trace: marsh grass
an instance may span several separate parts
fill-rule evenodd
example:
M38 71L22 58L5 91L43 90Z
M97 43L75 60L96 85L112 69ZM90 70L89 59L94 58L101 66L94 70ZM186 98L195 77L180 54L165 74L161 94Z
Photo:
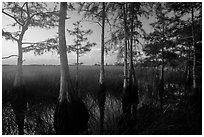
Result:
M113 135L122 134L153 134L157 132L157 130L163 130L168 129L170 125L167 121L170 116L161 115L161 113L157 108L159 100L158 101L157 78L157 70L153 68L136 68L136 75L138 82L140 104L138 106L138 120L131 127L126 123L120 121L123 119L121 97L123 78L123 68L116 66L106 66L105 79L105 83L107 87L107 90L105 106L105 111L104 134L109 134ZM24 130L26 134L55 134L54 127L53 128L55 104L58 96L60 75L59 66L24 66L23 68L25 85L29 100L26 114ZM99 119L100 115L97 100L97 93L99 89L99 85L98 83L100 66L80 66L79 79L79 94L88 108L90 116L87 130L80 134L88 134L95 135L99 134ZM3 66L2 79L2 96L3 101L2 110L2 134L17 134L17 127L12 109L7 99L7 93L12 87L15 71L15 66ZM172 103L166 102L166 104L170 104L166 113L170 112L175 108L174 104L178 103L178 99L183 96L175 94L179 92L180 94L184 87L184 74L181 72L175 71L166 71L165 74L165 95L167 99L171 99ZM75 66L70 66L70 72L73 86L75 86L75 76L76 72ZM145 108L144 103L147 107Z
M29 135L33 135L35 134L40 135L51 134L55 134L55 131L53 126L54 122L54 116L55 104L49 104L45 102L41 102L33 105L27 104L27 110L25 120L25 124L24 128L25 134ZM105 134L118 134L119 132L117 127L118 119L120 116L122 112L121 107L121 101L110 95L107 95L106 99L105 108L105 120L104 124L105 130ZM95 135L99 134L99 119L100 115L98 106L97 101L97 99L89 94L87 94L83 99L83 100L87 107L89 111L90 117L88 124L88 126L87 131L83 132L83 134L91 134ZM8 134L13 135L18 133L17 129L17 125L15 122L15 116L11 107L10 102L3 106L5 107L3 108L2 117L3 117L2 122L2 132L4 135Z

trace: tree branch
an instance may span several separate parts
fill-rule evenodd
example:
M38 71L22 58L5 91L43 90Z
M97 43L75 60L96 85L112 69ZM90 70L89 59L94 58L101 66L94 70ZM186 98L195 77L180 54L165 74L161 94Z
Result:
M26 2L26 4L27 12L26 12L28 16L29 19L30 16L29 7L28 6L28 2Z
M30 19L34 17L35 15L44 14L49 14L58 12L60 11L54 11L50 12L40 12L34 13L34 14L30 16ZM65 19L70 19L70 17L68 17Z
M2 31L2 36L7 37L5 36L9 37L14 40L18 42L18 39L13 36L12 35L11 33L7 32L6 33L3 29Z
M107 24L108 23L110 27L110 31L112 32L112 26L108 18L107 17L106 15Z
M22 45L26 44L30 44L31 45L43 43L49 41L47 40L43 40L45 41L35 42L22 42ZM28 47L23 47L26 48Z
M50 39L46 40L38 42L22 42L22 46L23 45L27 44L31 46L22 47L23 52L25 52L35 50L41 50L39 49L43 50L47 48L48 49L52 48L56 48L58 45L58 44L55 39Z
M101 16L97 14L99 13L92 13L90 10L84 9L81 11L87 12L98 17L99 17ZM89 14L88 16L90 16Z
M41 41L43 42L32 42L34 43L30 42L23 42L22 45L29 44L31 45L38 44L46 41Z
M18 57L18 55L9 55L11 56L3 57L1 58L3 59L7 59L11 57Z
M110 23L111 27L115 27L119 29L123 29L124 28L117 25L111 24Z
M99 23L101 22L90 20L81 20L85 22L97 23L98 25L102 27L103 26Z
M23 24L22 24L17 20L18 19L13 16L7 13L2 10L2 14L3 13L8 16L14 19L19 25L23 26Z
M25 6L26 2L22 5L21 10L22 10L21 13L21 20L24 22L25 22L23 18L23 7ZM25 23L23 23L23 24L24 24Z

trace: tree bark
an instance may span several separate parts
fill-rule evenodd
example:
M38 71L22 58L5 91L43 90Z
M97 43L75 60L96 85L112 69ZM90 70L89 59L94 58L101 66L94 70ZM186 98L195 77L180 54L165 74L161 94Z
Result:
M130 78L129 76L130 80L130 83L129 83L131 87L131 95L133 98L132 113L135 117L136 116L137 110L137 106L139 103L138 88L138 86L136 78L135 71L133 63L133 46L134 30L134 13L135 15L134 9L134 5L135 7L134 3L131 3L131 32L130 47Z
M67 3L63 3L63 1L60 5L60 11L59 28L58 30L59 34L59 45L60 61L60 73L61 71L60 80L60 89L59 98L59 102L63 102L66 96L69 101L68 86L69 71L68 64L67 55L66 53L67 49L66 45L65 30L65 23L67 7Z
M74 91L75 91L73 87L72 86L69 71L67 56L66 42L65 35L65 21L67 9L67 3L65 2L61 2L60 5L60 9L59 30L59 43L60 61L60 65L61 65L60 69L61 73L60 78L60 90L58 103L57 103L54 116L54 127L57 134L61 134L65 135L70 134L78 134L87 128L87 124L89 119L89 114L87 109L84 103L83 102L77 95Z
M130 43L130 56L129 60L130 58L129 64L130 62L130 66L129 79L129 83L130 87L132 87L133 81L133 32L134 28L133 24L134 20L134 6L132 2L131 4L131 28Z
M77 55L77 65L76 63L77 67L76 78L76 90L78 93L78 76L79 74L78 75L79 69L78 70L79 61L79 47L78 43L79 45L78 38L79 33L78 32L79 28L79 24L78 23L77 30L77 49L76 53Z
M159 84L160 90L160 106L162 110L163 106L163 101L164 87L164 50L165 38L165 34L164 23L163 25L163 32L162 36L163 34L162 38L163 36L162 45L162 52L161 50L162 54L162 64L161 68L162 66L161 70L160 85Z
M105 4L103 1L103 9L102 14L103 12L102 17L102 26L101 41L101 63L100 74L100 78L99 83L102 84L104 83L104 73L105 75L104 68L104 35L105 21Z
M187 103L187 99L190 92L190 88L192 87L191 84L192 86L191 77L191 67L190 62L191 62L190 58L191 54L191 47L189 43L188 48L187 54L186 69L186 81L185 85L186 89L185 96L186 103Z
M25 33L28 28L28 24L30 22L27 22L27 24L24 26L22 26L22 30L18 40L17 43L18 41L17 45L18 43L18 58L17 65L17 69L14 82L14 87L21 87L19 86L23 85L23 73L22 69L23 59L22 44L23 37Z
M22 43L23 37L25 33L28 28L29 21L24 25L26 26L22 26L22 30L18 40L18 55L17 68L15 77L12 90L11 91L9 94L9 99L12 107L14 111L15 116L17 125L18 125L18 130L20 135L23 135L24 133L24 123L25 113L27 105L27 99L25 87L23 81L23 69L22 71L23 60Z
M76 72L77 70L76 75L76 90L78 93L79 86L78 88L79 83L78 85L79 81L79 52L77 48L77 65L76 63L77 67L77 68Z
M194 27L194 8L192 4L191 16L192 14L192 36L193 50L193 90L196 90L197 86L196 79L196 51L195 44L196 46L195 42L195 38Z
M101 41L101 63L100 74L99 83L100 87L99 96L99 101L100 117L100 134L103 134L104 132L104 126L103 128L104 123L104 119L105 103L105 97L106 99L105 95L106 97L105 92L105 84L104 79L105 75L104 66L104 37L105 21L105 2L103 2L102 5L103 8L102 13L102 26Z
M23 83L23 75L22 68L23 60L22 62L23 58L22 47L22 42L20 41L18 41L18 58L17 65L17 69L15 77L14 84L13 83L14 87L20 87Z
M124 4L123 7L124 22L124 34L125 40L123 41L125 41L124 45L125 43L124 48L124 76L123 89L126 89L128 85L127 80L128 82L127 78L128 80L127 72L128 74L127 69L128 71L127 64L127 30L126 25L127 27L126 18L126 4Z
M135 100L134 96L132 96L133 94L131 93L132 88L129 83L131 77L128 77L131 75L128 75L128 63L127 65L128 57L128 40L127 23L127 3L124 3L123 8L124 25L125 44L124 47L125 45L124 52L125 56L124 57L124 81L123 90L122 105L123 113L128 116L132 115L131 114L131 109L132 105ZM132 68L130 67L129 69L131 70Z

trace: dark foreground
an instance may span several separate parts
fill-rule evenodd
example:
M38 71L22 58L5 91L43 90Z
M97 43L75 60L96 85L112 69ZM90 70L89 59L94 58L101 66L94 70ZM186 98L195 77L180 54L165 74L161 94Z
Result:
M136 74L138 79L139 89L139 96L140 102L135 120L126 119L122 114L121 94L122 88L122 67L108 66L106 68L107 93L105 107L105 125L104 134L139 134L152 135L150 134L177 135L202 134L202 110L201 112L202 101L200 101L196 98L189 97L187 102L184 94L185 90L184 77L182 72L176 71L165 71L165 102L162 110L159 106L159 101L157 95L157 79L156 75L157 71L153 68L136 68ZM54 114L59 88L59 66L24 66L24 74L26 86L26 90L29 96L29 100L27 107L24 130L25 134L56 134L54 128ZM80 134L99 134L99 109L97 103L96 95L98 88L99 67L95 66L80 66L80 94L89 111L90 117L87 130ZM3 86L2 89L3 100L2 109L2 134L18 134L17 128L13 111L10 104L7 99L7 92L12 86L12 82L14 77L15 67L13 66L3 66L2 81ZM75 69L72 65L70 70L74 84L75 74Z

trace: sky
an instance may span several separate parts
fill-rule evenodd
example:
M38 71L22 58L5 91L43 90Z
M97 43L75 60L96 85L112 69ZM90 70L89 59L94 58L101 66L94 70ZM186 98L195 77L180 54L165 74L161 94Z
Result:
M88 41L97 43L96 44L96 46L92 47L91 51L87 53L80 57L79 62L83 62L86 65L93 65L100 62L100 52L101 28L98 24L94 23L87 22L83 22L82 24L84 30L91 29L92 29L93 33L89 36L88 37ZM24 65L38 64L53 65L59 65L59 55L55 52L44 53L43 55L36 55L35 56L33 52L29 52L27 53L23 53ZM26 32L23 41L30 42L36 42L46 40L46 39L55 37L57 34L58 28L50 29L49 30L36 27L34 28L29 28ZM9 41L2 38L2 57L8 56L11 55L17 55L17 51L18 51L16 42ZM67 20L66 21L65 25L66 29L73 29L73 23L80 20L82 17L82 15L80 15L76 12L72 12L68 11L66 16L71 17L71 18ZM8 25L11 24L15 21L14 20L7 16L3 14L2 15L2 28L6 31L14 31L19 29L15 28ZM109 54L105 56L105 64L114 64L117 60L116 55L117 57L117 52L112 53L111 51ZM141 17L141 20L143 24L143 28L148 32L152 31L148 23L152 22L153 18L147 19L145 17ZM2 60L2 64L8 64L15 65L17 64L17 60L16 56L11 58ZM76 53L73 52L68 54L68 60L69 64L74 64L76 61ZM66 31L66 39L67 45L72 44L73 40L74 37L69 35ZM109 34L106 28L105 33L105 37L108 37Z

